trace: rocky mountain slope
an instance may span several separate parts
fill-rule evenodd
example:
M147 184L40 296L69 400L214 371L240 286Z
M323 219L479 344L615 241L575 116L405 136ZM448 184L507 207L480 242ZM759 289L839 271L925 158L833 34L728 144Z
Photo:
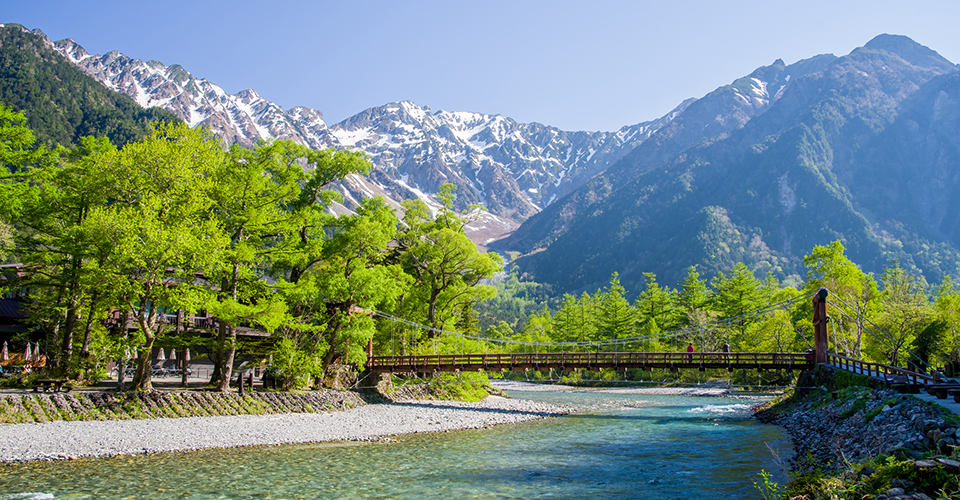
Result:
M642 290L643 272L658 272L662 282L677 283L691 264L709 277L741 260L762 274L768 271L781 278L804 273L801 258L815 246L841 239L849 257L869 271L878 272L893 258L935 280L960 272L960 212L956 199L960 187L958 66L904 36L881 35L845 57L819 56L786 67L780 60L700 99L625 158L571 194L547 207L498 245L527 252L518 264L537 280L558 284L562 290L591 289L603 284L615 270L627 289Z
M114 144L121 145L140 139L146 134L150 122L157 120L177 121L176 116L157 108L144 109L126 97L107 89L61 57L45 39L16 26L0 29L0 103L17 111L25 111L26 124L34 133L40 143L49 146L75 143L78 138L86 135L107 136Z
M192 126L208 127L229 142L249 146L270 138L289 139L317 148L330 147L360 149L368 153L376 168L368 178L354 176L340 184L349 208L365 197L379 193L397 204L404 199L422 199L430 205L441 184L451 182L458 185L458 203L461 210L472 204L484 205L489 213L471 226L471 236L481 244L511 231L522 221L573 190L626 155L679 114L694 100L682 103L676 109L660 119L624 127L614 132L568 132L536 123L522 124L503 116L464 112L433 111L410 102L400 102L369 109L333 126L324 123L322 112L302 106L285 110L250 89L231 95L212 82L196 78L179 65L167 66L159 62L131 59L116 51L93 56L69 38L52 44L63 56L109 88L129 96L144 107L157 107L170 111Z
M146 106L160 106L194 126L208 126L228 142L249 145L268 138L290 139L314 147L356 148L367 152L377 168L369 177L351 176L341 184L346 210L368 195L382 194L394 202L418 198L436 207L432 194L445 182L457 183L459 208L482 203L489 212L468 227L473 240L485 245L521 226L510 236L491 244L525 254L518 262L528 276L566 291L597 289L616 270L627 290L642 290L643 272L657 272L662 283L677 283L691 264L708 277L742 260L757 271L787 278L803 274L802 257L815 245L841 239L850 257L868 271L878 272L893 258L934 280L960 272L960 79L957 66L933 51L903 36L881 35L846 56L820 55L788 65L778 60L697 100L687 100L663 118L607 132L569 132L536 123L521 124L503 116L433 110L410 102L391 103L364 111L331 127L319 111L299 106L286 111L250 90L230 95L211 82L195 78L180 66L130 59L117 52L93 56L69 39L53 43L39 32L10 27L37 38L98 81Z

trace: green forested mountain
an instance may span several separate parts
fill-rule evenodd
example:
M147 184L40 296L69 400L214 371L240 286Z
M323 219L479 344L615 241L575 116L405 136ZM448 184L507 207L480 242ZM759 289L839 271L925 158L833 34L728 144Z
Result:
M561 291L594 290L617 271L626 289L642 290L643 272L655 272L664 284L678 283L691 264L707 277L742 261L761 276L768 271L781 278L803 274L802 256L815 246L841 240L851 258L869 272L880 272L892 258L935 281L960 271L960 77L954 64L904 36L881 35L845 57L821 56L786 67L779 61L701 99L637 150L591 182L524 223L502 246L527 253L516 262L535 280L555 284Z
M48 144L72 144L80 137L88 135L109 137L114 144L123 144L144 137L148 123L158 120L181 122L176 116L158 108L143 109L128 97L112 91L85 74L55 51L44 37L25 30L20 25L8 24L0 28L0 102L18 111L24 111L27 118L27 126L33 130L39 141Z

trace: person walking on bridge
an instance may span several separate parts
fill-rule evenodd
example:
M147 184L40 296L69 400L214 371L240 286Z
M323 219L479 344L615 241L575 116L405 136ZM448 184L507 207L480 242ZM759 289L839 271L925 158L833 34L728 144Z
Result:
M689 343L688 348L687 346L688 357L688 361L692 363L693 358L693 354L695 351L695 349L692 343Z

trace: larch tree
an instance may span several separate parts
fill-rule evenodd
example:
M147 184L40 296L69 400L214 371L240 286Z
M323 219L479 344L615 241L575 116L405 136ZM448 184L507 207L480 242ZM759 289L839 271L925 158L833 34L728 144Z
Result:
M640 328L646 336L659 334L664 331L673 331L678 327L681 319L681 314L676 305L677 292L667 287L660 286L654 273L643 273L645 284L644 290L638 296L634 303ZM697 346L702 350L704 346L702 344Z
M406 228L398 236L400 258L406 272L415 279L413 289L405 297L409 312L424 319L435 330L427 335L433 337L436 330L444 329L456 316L457 310L467 304L475 304L492 297L495 292L492 286L480 284L484 280L490 278L503 267L503 259L497 253L481 253L473 242L466 236L464 228L468 221L467 214L458 214L453 208L455 184L444 184L437 195L442 205L436 216L432 216L426 205L420 200L409 201L404 204L406 211L403 221Z
M716 313L710 309L711 292L705 280L701 280L695 266L690 266L678 292L676 300L681 315L680 325L693 329L692 336L695 344L702 351L709 349L719 349L722 343L719 337L719 330L711 325L716 317Z
M608 285L599 300L598 317L600 338L604 340L612 340L616 341L634 336L637 313L625 296L626 291L620 282L618 273L614 272Z
M730 345L738 344L740 349L753 347L747 335L748 327L759 318L747 315L761 305L762 294L761 290L762 284L745 264L737 262L730 275L720 272L714 279L712 285L715 292L712 297L712 304L714 309L719 312L721 321L728 320L728 330L734 334Z
M879 315L878 322L882 330L870 338L870 343L875 355L883 355L891 365L897 367L902 359L910 366L919 361L906 352L915 341L918 335L934 318L934 313L926 297L926 284L922 276L917 276L902 268L895 259L892 264L886 267L881 278L883 285L881 295L882 311Z
M210 172L225 161L225 152L216 136L200 130L193 130L183 125L162 125L154 127L146 139L125 146L112 160L105 163L107 178L112 180L110 203L91 209L79 232L94 243L102 259L98 276L102 280L97 287L114 290L115 308L133 318L140 340L139 357L132 387L137 390L151 390L151 355L157 338L170 329L164 314L166 310L196 310L209 300L209 290L195 284L200 272L219 260L227 244L220 223L211 216Z
M862 358L864 326L867 320L880 310L880 296L876 282L872 276L864 272L844 255L845 249L840 241L835 241L825 246L815 246L810 255L804 257L804 265L808 268L805 292L812 293L822 287L827 288L833 296L829 300L831 308L839 308L846 314L831 314L834 325L834 342L845 352L855 358ZM846 319L845 315L849 315L853 320Z

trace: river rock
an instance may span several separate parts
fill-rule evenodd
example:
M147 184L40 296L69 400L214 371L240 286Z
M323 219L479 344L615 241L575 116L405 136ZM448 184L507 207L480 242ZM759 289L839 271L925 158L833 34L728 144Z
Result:
M960 462L951 459L943 458L938 458L937 462L943 466L944 470L951 473L956 474L960 473Z
M768 413L761 411L756 414L759 420L783 426L794 441L795 455L790 466L796 471L804 472L819 468L827 472L837 471L850 462L861 462L878 454L888 453L907 458L919 458L924 452L946 449L950 446L950 430L955 437L958 429L945 423L943 409L935 405L928 405L914 397L886 389L870 389L865 387L847 399L832 399L829 391L817 392L801 401ZM863 407L854 411L854 404Z

